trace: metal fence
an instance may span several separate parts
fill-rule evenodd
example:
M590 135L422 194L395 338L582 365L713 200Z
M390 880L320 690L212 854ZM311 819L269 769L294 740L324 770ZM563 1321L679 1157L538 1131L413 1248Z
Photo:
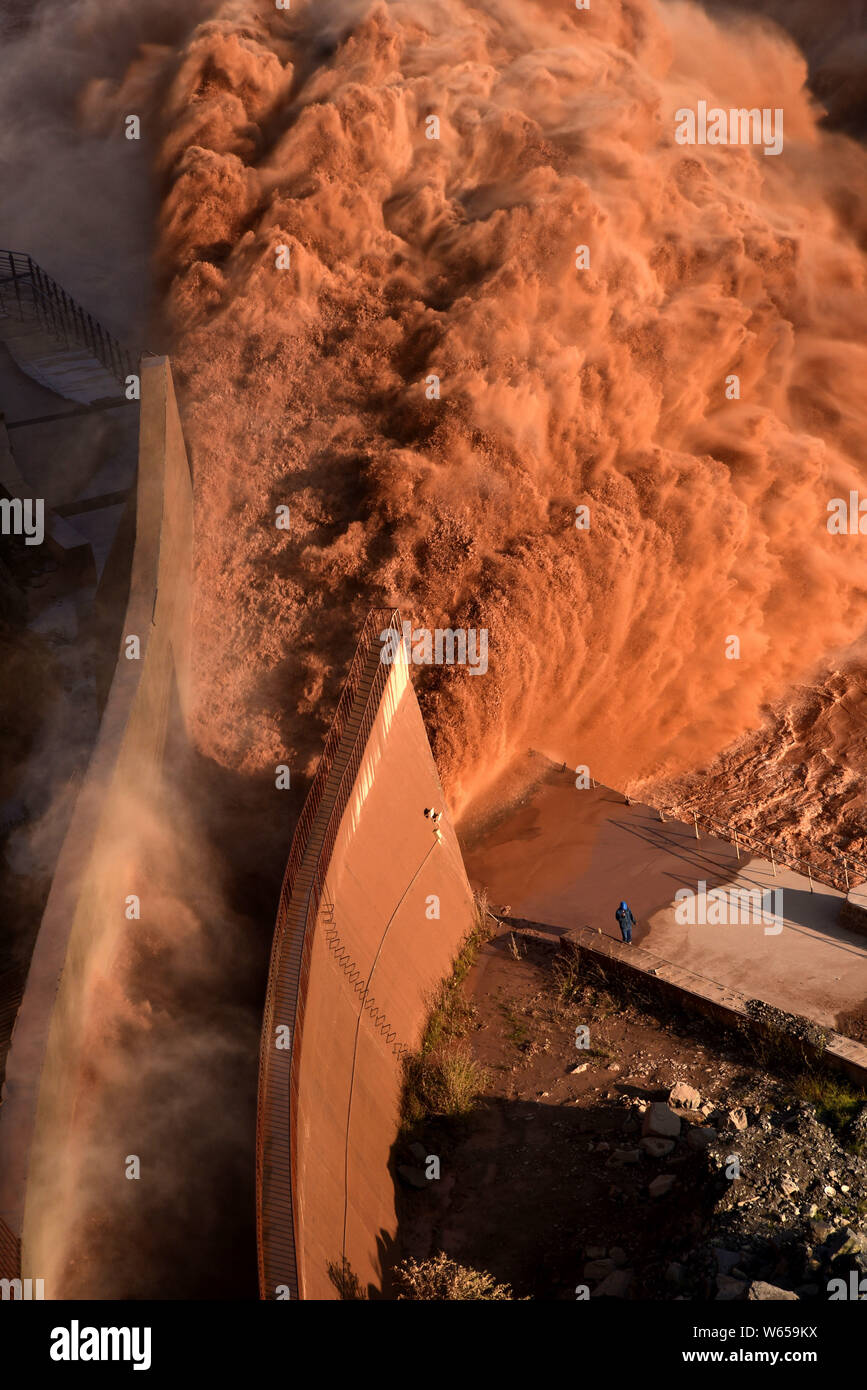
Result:
M741 849L757 854L769 860L775 876L778 865L782 865L808 878L812 892L814 881L825 884L845 893L867 881L867 862L855 855L838 850L827 852L833 861L832 866L820 865L791 853L776 842L762 840L732 824L682 808L674 809L652 803L610 787L591 776L590 780L594 789L601 787L623 797L626 804L639 803L656 812L662 823L673 822L694 826L696 840L701 838L700 826L704 828L709 836L732 843L739 861ZM570 765L564 760L561 771L566 772Z
M773 842L761 840L729 823L703 816L693 811L690 816L698 840L701 826L715 838L727 841L734 846L739 860L742 849L768 859L776 876L777 865L783 865L807 877L812 891L814 880L848 893L852 887L867 879L867 864L858 858L839 851L830 852L834 861L832 866L820 865L793 854ZM676 821L682 824L690 824L689 813L656 806L650 806L660 814L661 821Z
M68 347L86 349L122 386L128 377L138 371L135 358L27 254L0 249L0 312L23 322L34 322Z
M267 1244L274 1246L281 1281L289 1287L291 1298L298 1298L299 1283L295 1237L297 1229L297 1110L300 1055L314 931L332 851L392 667L380 660L380 632L402 629L398 610L372 610L366 619L315 776L296 827L281 891L267 985L261 1040L259 1095L257 1115L257 1223L260 1293L263 1298L275 1297L266 1280ZM283 1090L285 1072L278 1063L274 1042L278 1007L282 1023L292 1019L286 1094ZM271 1143L288 1144L288 1164L285 1153L267 1155L272 1170L286 1182L282 1194L265 1190L266 1143L270 1137ZM340 779L323 806L325 791L341 745L346 749L352 739ZM362 706L349 721L366 674L369 681ZM314 834L318 814L328 809L328 821ZM302 881L301 869L309 850L316 856L306 864Z

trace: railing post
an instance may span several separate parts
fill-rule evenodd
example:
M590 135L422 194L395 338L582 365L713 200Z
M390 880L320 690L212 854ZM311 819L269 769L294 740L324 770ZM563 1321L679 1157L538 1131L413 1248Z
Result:
M80 306L75 305L75 315L80 326L81 339L85 347L92 351L92 345L88 337L88 326L86 316Z
M807 870L811 894L814 891L813 888L812 876L810 866L807 862Z
M10 269L12 276L17 304L20 311L21 305L21 295L18 272L16 268L14 256L9 252Z
M64 298L65 318L68 323L70 332L74 340L80 344L82 341L82 326L80 322L80 312L75 302L67 299L64 291Z
M110 343L111 343L110 337L103 328L101 324L98 324L101 351L100 360L103 366L108 367L112 365L112 360Z
M67 348L72 345L72 338L69 330L68 315L68 296L57 283L50 279L52 298L56 304L60 326Z
M30 270L31 293L37 320L41 323L50 321L47 307L43 303L41 283L41 274L38 267L28 256L28 263Z
M63 329L63 318L55 288L54 283L45 276L40 269L40 291L44 294L53 331L57 334L61 334L65 337L65 333Z
M699 832L698 823L697 812L693 812L695 831L695 838L699 841Z
M774 878L777 876L773 845L770 848L770 855Z
M43 272L38 268L38 283L40 303L44 304L46 322L55 334L58 330L57 317L57 310L52 302L49 284Z

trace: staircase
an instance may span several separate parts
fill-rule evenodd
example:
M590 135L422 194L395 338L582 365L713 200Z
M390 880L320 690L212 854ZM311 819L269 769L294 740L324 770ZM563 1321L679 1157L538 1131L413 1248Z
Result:
M43 386L64 398L86 405L122 397L126 377L136 371L134 358L26 254L0 250L0 337L21 370Z

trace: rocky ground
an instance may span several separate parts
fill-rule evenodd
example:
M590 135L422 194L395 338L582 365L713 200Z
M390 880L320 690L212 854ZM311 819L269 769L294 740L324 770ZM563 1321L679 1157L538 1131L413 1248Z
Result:
M831 1279L867 1275L867 1162L853 1150L867 1138L867 1105L862 1104L843 1139L818 1119L815 1105L790 1100L772 1087L763 1104L727 1107L731 1101L702 1101L699 1090L680 1082L663 1102L638 1100L624 1122L627 1142L611 1151L609 1163L636 1168L651 1200L673 1197L692 1206L702 1187L711 1206L700 1242L685 1240L680 1258L647 1264L637 1276L621 1248L587 1249L583 1275L595 1295L625 1296L639 1277L643 1296L718 1299L825 1299ZM649 1181L646 1157L660 1170ZM691 1161L694 1153L703 1154L707 1166Z
M403 1252L421 1260L442 1251L511 1285L517 1297L557 1299L609 1296L636 1299L827 1299L831 1279L867 1276L867 1102L843 1083L822 1082L812 1073L773 1074L743 1039L711 1034L703 1021L660 1016L655 1009L563 970L563 953L536 934L504 932L485 946L468 983L473 1007L471 1050L487 1072L487 1087L469 1116L457 1121L431 1117L398 1145ZM441 1177L425 1181L422 1160L432 1153L440 1156Z

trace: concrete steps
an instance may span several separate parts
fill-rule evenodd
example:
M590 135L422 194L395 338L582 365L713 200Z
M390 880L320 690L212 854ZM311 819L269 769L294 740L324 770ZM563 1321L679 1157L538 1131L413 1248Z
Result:
M8 314L0 315L0 336L19 368L37 382L61 397L84 404L122 396L121 384L88 349L70 346L40 326L18 320Z

